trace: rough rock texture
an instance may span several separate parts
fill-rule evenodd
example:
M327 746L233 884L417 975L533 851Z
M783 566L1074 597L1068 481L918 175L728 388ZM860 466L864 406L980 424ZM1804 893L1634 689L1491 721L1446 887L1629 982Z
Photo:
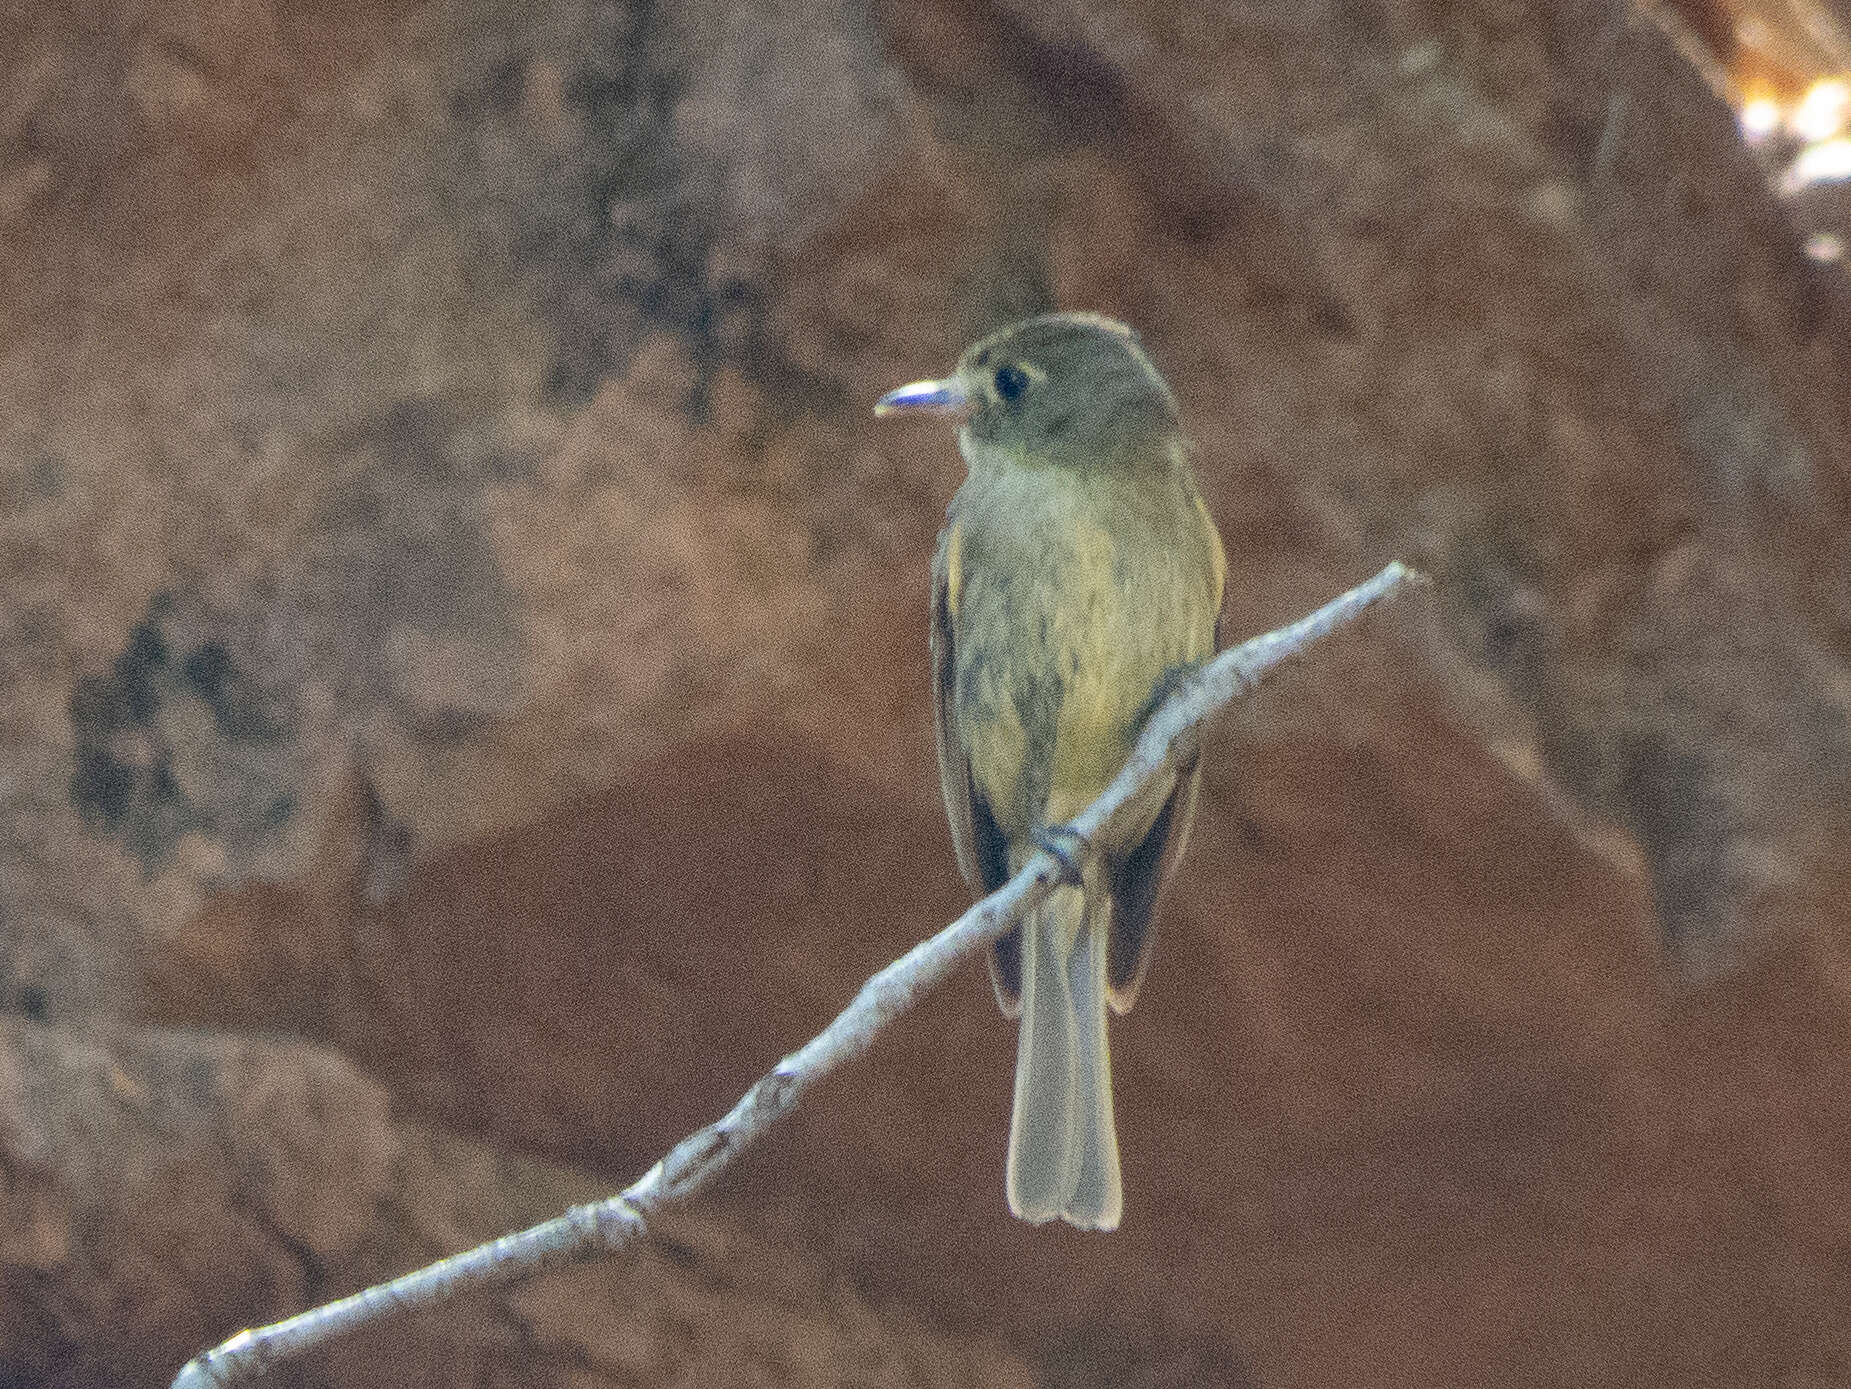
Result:
M933 533L960 470L942 432L867 418L881 388L943 367L980 330L1043 305L1097 306L1137 323L1183 399L1232 560L1228 631L1258 631L1400 556L1437 577L1433 597L1298 672L1229 720L1211 751L1203 815L1143 1001L1115 1031L1128 1218L1108 1240L1010 1222L1000 1179L1012 1038L975 970L807 1107L646 1263L565 1278L304 1362L299 1384L1828 1384L1851 1378L1851 930L1851 673L1851 310L1842 273L1808 262L1721 106L1660 30L1621 4L1060 2L395 4L144 0L0 9L0 1007L0 1382L156 1385L199 1344L626 1181L827 1018L862 978L960 906L931 765L923 600Z
M0 1096L4 1096L4 1224L0 1226L0 1316L8 1384L64 1386L150 1383L239 1318L277 1316L554 1213L597 1192L587 1177L499 1153L392 1116L386 1092L325 1049L151 1028L108 1038L11 1020L0 1027ZM339 1345L324 1359L322 1379L354 1387L417 1383L676 1384L817 1382L895 1385L1033 1384L1031 1371L990 1339L935 1334L902 1312L878 1316L828 1271L711 1220L679 1219L642 1259L533 1283L498 1301L457 1307Z

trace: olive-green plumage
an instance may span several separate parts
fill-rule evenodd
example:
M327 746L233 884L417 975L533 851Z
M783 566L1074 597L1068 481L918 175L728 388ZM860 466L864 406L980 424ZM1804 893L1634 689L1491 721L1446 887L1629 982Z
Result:
M959 439L969 472L948 510L936 557L931 641L941 783L960 867L976 893L1000 887L1045 838L1097 797L1121 768L1166 681L1214 653L1225 566L1221 543L1196 490L1171 393L1129 329L1100 315L1056 313L1013 324L965 351L952 378L901 388L882 399L879 411L922 409L966 415ZM992 952L991 975L1003 1012L1021 1020L1006 1188L1013 1213L1036 1224L1058 1216L1081 1228L1115 1229L1122 1207L1105 1012L1130 1008L1150 956L1156 898L1187 842L1199 781L1193 764L1151 794L1131 833L1104 845L1083 886L1062 888Z

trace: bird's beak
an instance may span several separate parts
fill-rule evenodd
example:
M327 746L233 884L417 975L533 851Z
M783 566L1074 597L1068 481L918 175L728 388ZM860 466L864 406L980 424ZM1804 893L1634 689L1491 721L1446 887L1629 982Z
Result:
M939 380L925 380L901 386L883 395L874 405L874 415L879 416L901 413L918 413L961 417L968 413L970 402L962 384L956 377Z

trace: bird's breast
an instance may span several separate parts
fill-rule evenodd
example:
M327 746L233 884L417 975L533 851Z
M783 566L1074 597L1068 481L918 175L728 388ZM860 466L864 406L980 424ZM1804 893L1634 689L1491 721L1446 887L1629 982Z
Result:
M1215 580L1194 532L1200 527L1193 498L1178 485L1174 506L1115 505L1112 494L1087 495L1059 485L1037 488L1018 485L1000 495L961 497L957 510L959 595L956 618L958 722L975 779L1007 835L1018 840L1036 823L1064 823L1097 796L1122 767L1159 684L1169 673L1212 654Z

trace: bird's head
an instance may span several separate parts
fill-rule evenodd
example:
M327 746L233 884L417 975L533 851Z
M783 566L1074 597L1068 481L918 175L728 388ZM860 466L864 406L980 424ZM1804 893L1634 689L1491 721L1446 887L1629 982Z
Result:
M911 411L960 417L966 453L994 454L1023 461L1103 467L1157 448L1164 451L1180 435L1175 398L1129 327L1094 313L1067 312L1043 315L1013 323L965 349L952 376L903 386L882 397L875 407L877 416Z

